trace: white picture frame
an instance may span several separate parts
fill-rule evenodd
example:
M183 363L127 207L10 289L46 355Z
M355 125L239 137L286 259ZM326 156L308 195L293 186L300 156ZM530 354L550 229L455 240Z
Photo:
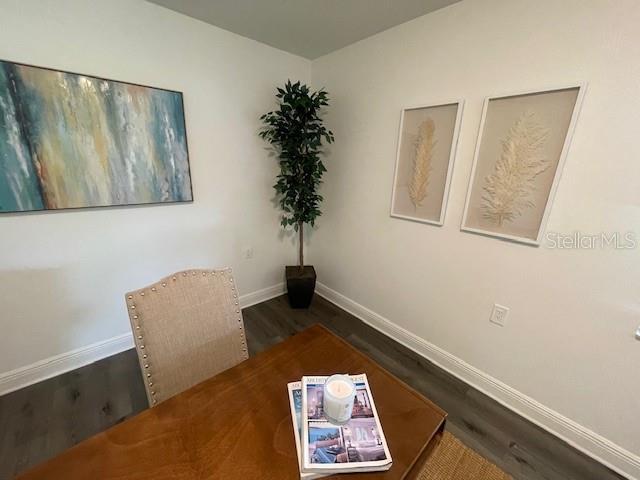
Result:
M469 179L461 226L462 231L499 238L534 246L539 246L543 237L548 219L559 183L581 108L586 90L586 83L577 82L573 84L540 89L515 92L504 95L485 97L476 143L472 168ZM511 100L543 95L575 92L575 100L571 108L565 134L558 154L550 155L551 159L550 166L554 166L551 180L541 191L547 191L544 207L533 205L537 210L537 216L539 220L535 234L526 235L514 233L507 228L502 231L497 228L483 228L473 223L471 212L473 208L476 219L478 217L477 210L478 189L481 181L485 181L485 193L488 177L480 178L479 162L487 161L482 157L483 144L489 111L495 101ZM508 129L503 130L500 142L503 150L512 130ZM548 177L552 172L545 172L549 167L545 167L544 174L534 172L532 182L536 182L538 177ZM559 126L554 131L552 127L544 128L548 133L552 132L558 138L564 128ZM494 173L498 161L494 159ZM522 116L528 115L527 111L523 112ZM489 140L495 144L496 138ZM532 112L531 117L535 116L537 112ZM535 183L532 191L536 192ZM537 221L530 224L535 225Z
M457 150L464 105L464 100L460 99L443 101L405 107L401 109L391 200L390 217L439 226L443 226L445 217L451 181ZM438 121L434 125L438 136L436 140L443 147L438 147L444 152L437 152L436 164L437 180L437 193L434 193L433 201L425 208L421 205L414 205L415 212L409 212L407 205L408 188L403 178L408 167L407 162L414 161L406 151L408 147L406 127L408 116L413 112L435 112L455 108L455 113L452 120L450 113L441 120L443 132L440 136Z

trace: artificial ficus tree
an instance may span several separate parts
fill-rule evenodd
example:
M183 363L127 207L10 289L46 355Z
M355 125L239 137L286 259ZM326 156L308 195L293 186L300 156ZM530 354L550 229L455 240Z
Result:
M281 88L277 88L278 109L264 114L260 118L264 126L259 136L274 146L277 151L280 169L274 189L276 190L283 213L281 224L284 228L292 226L299 235L299 266L302 271L304 264L303 242L304 238L303 227L305 223L314 226L316 218L322 214L318 206L323 199L317 191L322 181L322 176L326 169L321 159L323 143L331 144L334 140L333 133L325 127L321 115L323 109L329 105L328 93L322 89L312 93L307 85L298 82L292 84L290 80Z

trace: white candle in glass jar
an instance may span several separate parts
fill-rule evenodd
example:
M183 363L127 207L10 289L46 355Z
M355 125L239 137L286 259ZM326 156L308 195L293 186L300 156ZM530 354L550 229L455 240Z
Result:
M351 418L356 390L353 382L349 376L345 375L333 375L325 381L323 396L323 408L325 416L330 423L344 424Z

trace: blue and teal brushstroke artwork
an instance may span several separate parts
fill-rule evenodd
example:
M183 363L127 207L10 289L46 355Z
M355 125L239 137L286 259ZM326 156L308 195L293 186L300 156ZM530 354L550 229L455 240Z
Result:
M8 62L0 61L0 213L123 205L193 201L192 195L182 93Z

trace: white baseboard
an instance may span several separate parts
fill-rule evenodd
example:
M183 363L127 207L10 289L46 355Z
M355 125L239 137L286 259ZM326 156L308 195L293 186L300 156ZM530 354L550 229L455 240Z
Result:
M0 396L8 393L89 364L134 347L132 333L126 333L118 336L48 358L14 370L0 374Z
M23 367L6 372L0 374L0 396L61 374L84 366L134 347L133 337L130 331L121 335L54 356L45 359ZM240 296L240 306L245 308L281 295L285 292L284 282L276 285Z
M240 296L240 304L242 308L246 308L254 305L268 300L284 294L286 291L284 282L278 284L250 293Z
M317 282L316 290L317 294L360 319L369 325L402 344L468 384L492 398L501 404L549 432L618 473L632 480L640 480L640 456L634 454L596 433L531 398L431 343L415 335L385 318L321 283Z

